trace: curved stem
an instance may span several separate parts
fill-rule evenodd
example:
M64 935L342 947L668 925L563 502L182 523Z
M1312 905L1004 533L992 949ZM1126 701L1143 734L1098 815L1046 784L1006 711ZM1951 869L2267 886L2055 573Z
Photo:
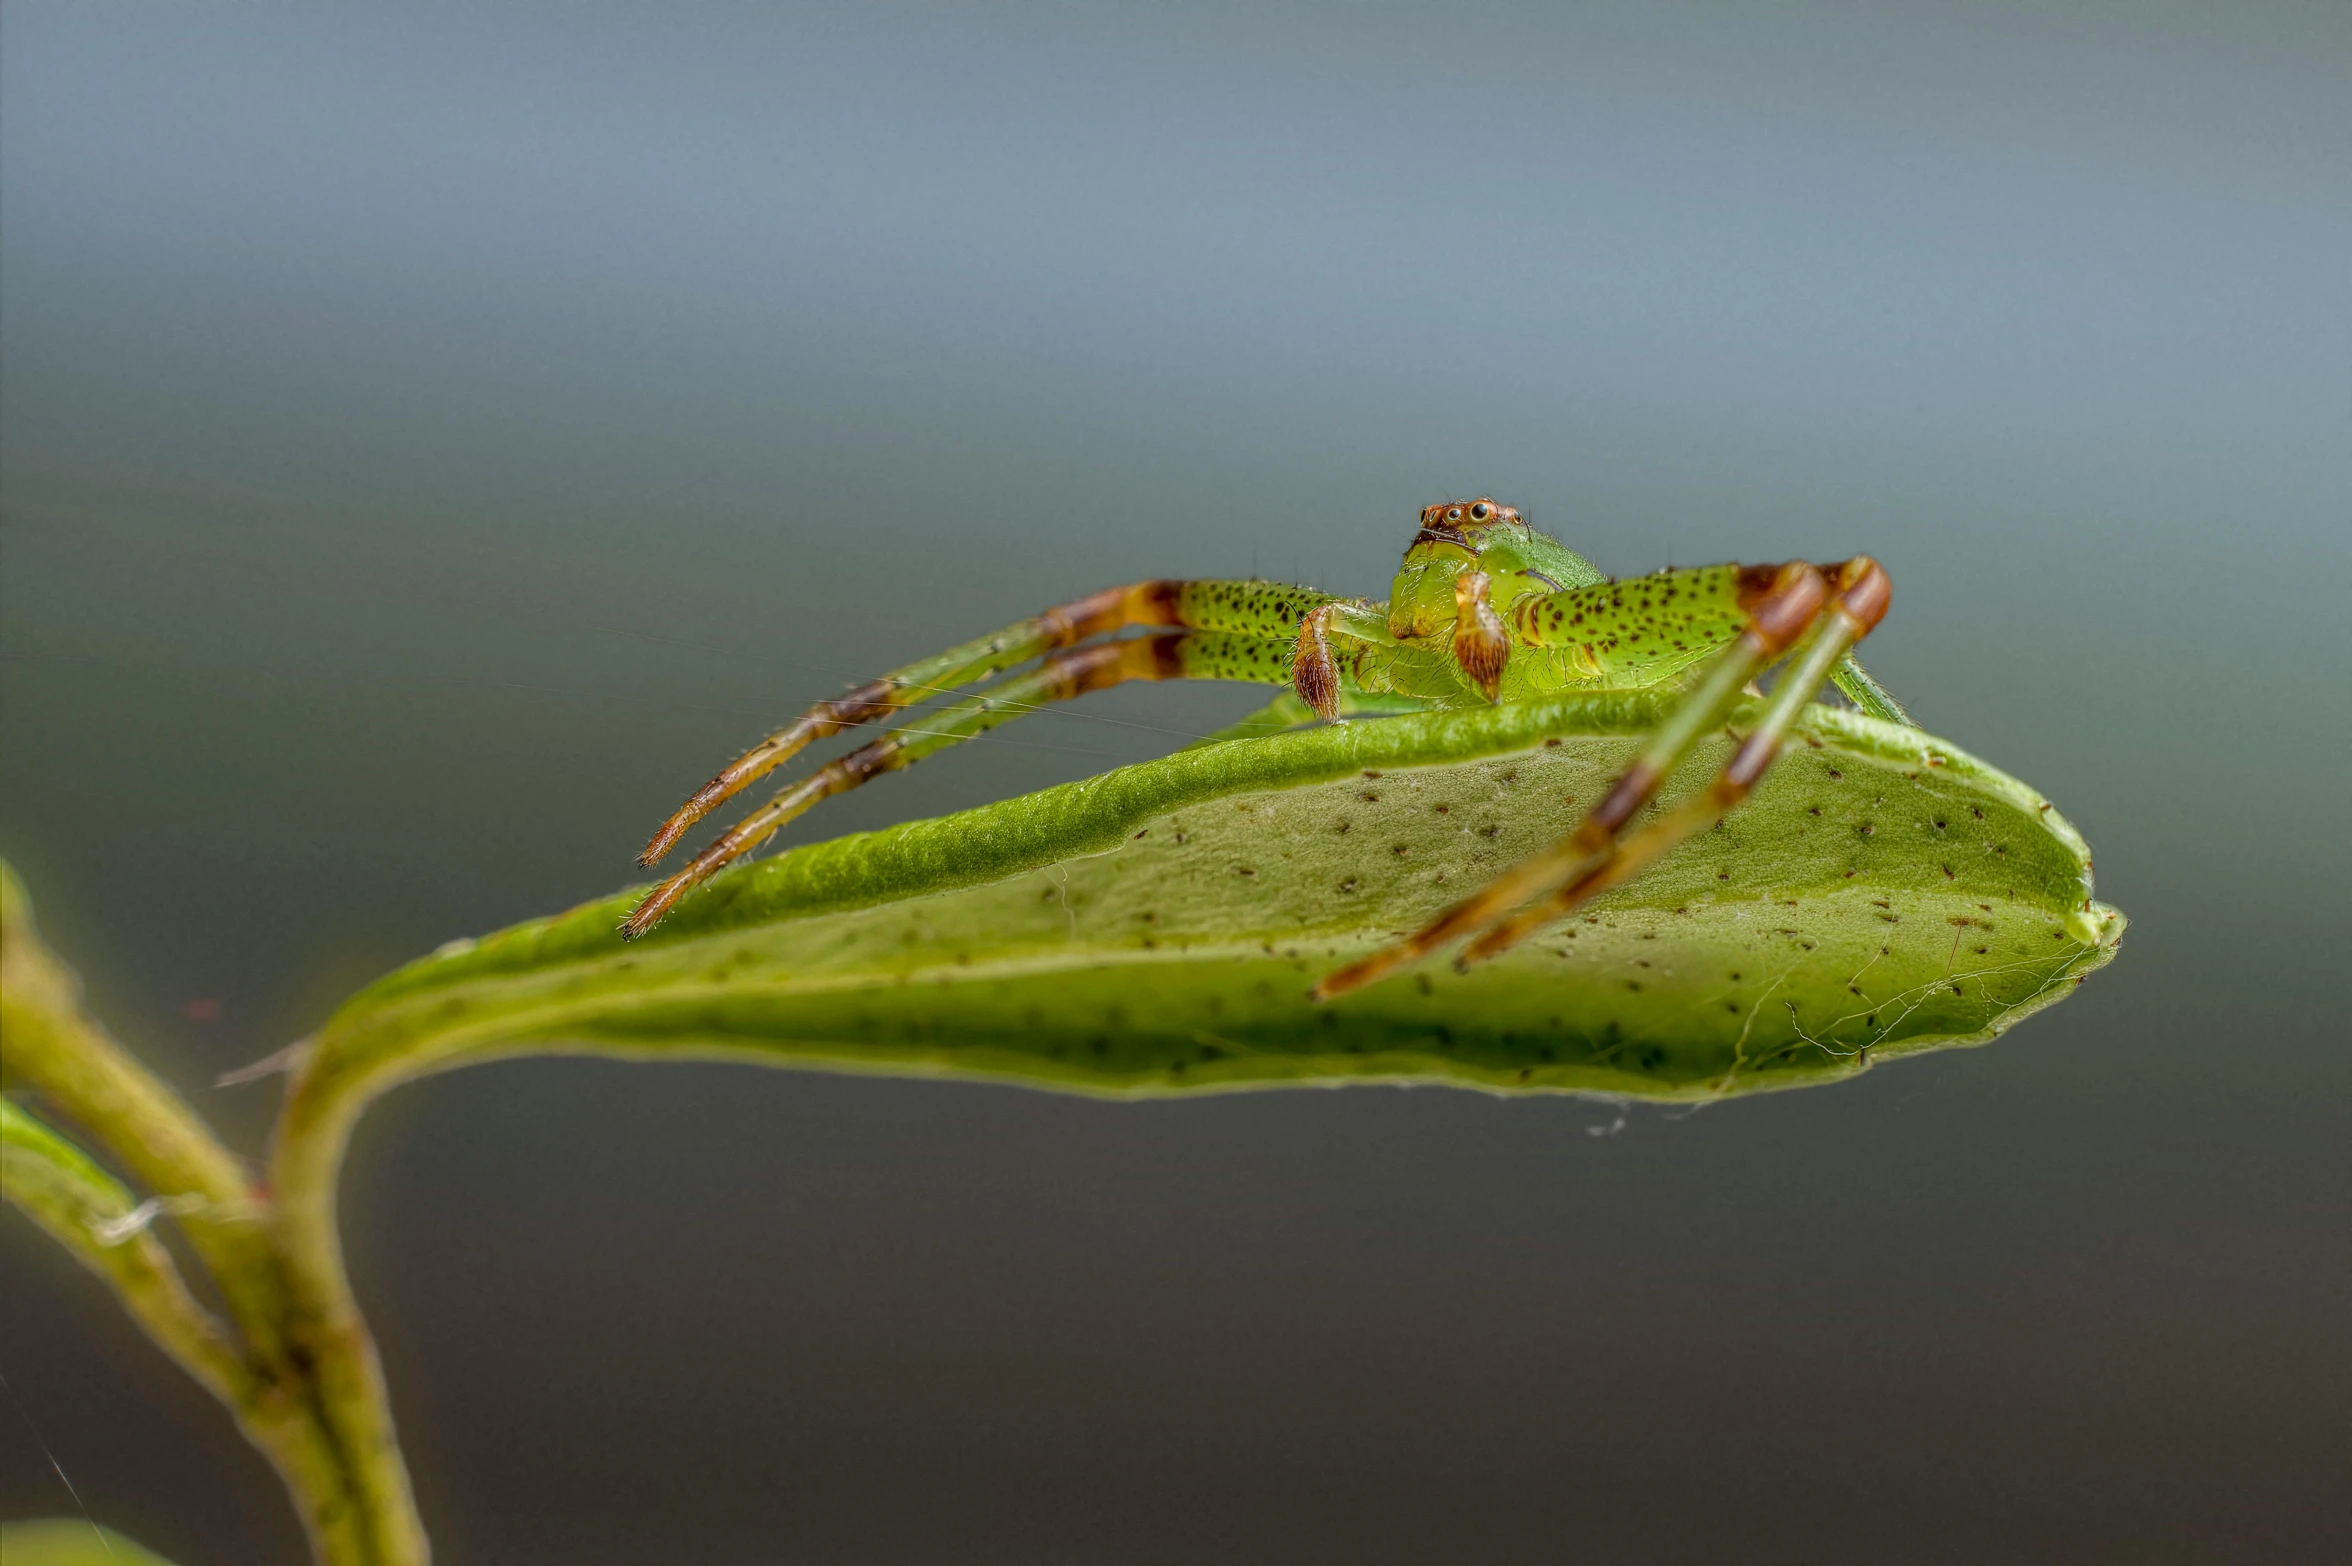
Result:
M311 1365L322 1421L334 1434L357 1504L376 1523L370 1560L390 1566L422 1566L430 1554L415 1509L393 1422L381 1363L345 1272L336 1219L336 1184L350 1129L366 1096L320 1106L300 1067L286 1094L273 1152L273 1243L281 1264L286 1307L284 1322L290 1345Z
M161 1202L135 1203L131 1192L56 1131L11 1101L0 1100L0 1187L6 1198L109 1284L148 1335L222 1401L237 1406L254 1398L260 1381L222 1325L191 1296L172 1257L152 1231L152 1221L163 1210Z
M281 1472L301 1512L316 1555L330 1563L371 1560L358 1512L344 1501L348 1486L337 1453L296 1396L264 1366L255 1363L225 1326L192 1297L170 1252L154 1235L155 1220L184 1206L153 1197L143 1202L58 1132L13 1102L0 1099L0 1188L14 1205L107 1283L151 1339L233 1412L241 1428Z
M170 1200L192 1247L219 1283L232 1315L246 1332L265 1339L276 1310L266 1235L258 1220L261 1202L241 1161L218 1140L172 1088L132 1057L82 1010L79 978L47 948L33 928L29 900L13 872L0 866L0 1027L11 1075L37 1088L118 1156L126 1169L151 1192Z
M0 1101L6 1197L111 1284L132 1315L161 1347L231 1408L244 1432L275 1465L301 1513L316 1557L327 1566L426 1566L430 1553L397 1448L372 1345L356 1318L333 1333L317 1332L277 1242L277 1204L173 1090L132 1057L81 1010L79 978L38 939L23 889L11 869L0 863L0 1042L12 1080L38 1089L153 1193L149 1206L53 1129L16 1105ZM195 1255L216 1283L232 1320L225 1326L198 1305L150 1226L166 1212L179 1223Z

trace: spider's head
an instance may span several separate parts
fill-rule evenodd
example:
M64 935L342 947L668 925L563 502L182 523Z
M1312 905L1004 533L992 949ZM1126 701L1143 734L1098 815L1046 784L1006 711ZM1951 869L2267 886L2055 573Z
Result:
M1483 497L1452 501L1426 507L1420 513L1420 529L1407 549L1390 598L1391 630L1401 638L1429 636L1439 627L1452 625L1456 577L1476 567L1498 545L1504 554L1514 554L1513 545L1529 536L1518 510Z
M1557 541L1531 529L1517 509L1482 497L1441 503L1421 510L1419 531L1407 549L1389 601L1390 629L1401 640L1450 635L1457 615L1456 582L1468 570L1486 574L1494 604L1507 605L1523 593L1589 585L1604 580L1599 570Z
M1477 553L1481 551L1486 535L1497 526L1520 527L1523 522L1516 508L1498 504L1489 498L1482 497L1474 500L1458 500L1424 507L1420 517L1420 533L1414 542L1450 543Z

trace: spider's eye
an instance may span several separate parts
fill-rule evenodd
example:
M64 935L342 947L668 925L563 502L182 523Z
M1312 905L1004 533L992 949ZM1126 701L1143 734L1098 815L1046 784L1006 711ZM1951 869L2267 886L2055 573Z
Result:
M1483 501L1473 505L1470 509L1470 516L1474 521L1483 522L1489 519L1493 513L1493 508Z
M1457 506L1448 510L1446 517L1449 522L1458 522L1462 520L1462 509Z

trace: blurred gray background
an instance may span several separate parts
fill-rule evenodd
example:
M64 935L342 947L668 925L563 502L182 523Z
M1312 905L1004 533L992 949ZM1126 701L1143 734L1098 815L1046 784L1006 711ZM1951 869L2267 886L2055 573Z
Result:
M653 822L769 721L883 667L1115 580L1257 572L1379 595L1422 503L1491 491L1612 569L1872 551L1898 583L1871 661L1930 727L2040 786L2084 829L2133 932L2113 968L1997 1045L1691 1116L1383 1089L1114 1106L1002 1088L579 1063L501 1065L405 1088L363 1125L346 1190L347 1234L440 1555L449 1563L1311 1561L2314 1563L2352 1558L2352 1059L2346 1052L2345 608L2352 549L2352 8L2332 3L1274 6L165 8L11 2L0 20L0 837L103 1016L256 1152L277 1090L207 1084L303 1032L357 982L437 944L612 890ZM295 1562L300 1542L271 1474L75 1267L14 1216L0 1223L0 1516L71 1511L42 1441L97 1514L191 1566ZM977 803L1157 753L1255 703L1247 690L1142 688L1091 700L826 807L797 840Z

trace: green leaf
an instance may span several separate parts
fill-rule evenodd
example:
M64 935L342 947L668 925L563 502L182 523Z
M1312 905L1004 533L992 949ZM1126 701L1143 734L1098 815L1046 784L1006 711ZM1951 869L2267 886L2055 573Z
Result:
M0 1188L9 1204L24 1212L110 1285L143 1328L214 1394L233 1403L252 1389L252 1376L220 1326L190 1295L168 1250L150 1233L152 1221L164 1211L184 1211L203 1197L158 1199L143 1208L134 1204L132 1193L72 1142L15 1102L0 1097Z
M830 1070L992 1078L1111 1095L1385 1080L1686 1099L1836 1079L1893 1054L1988 1040L2112 958L2125 920L2093 899L2088 848L2039 794L1923 731L1824 707L1811 708L1764 787L1719 827L1502 960L1459 974L1442 959L1323 1007L1306 995L1320 973L1418 924L1520 856L1571 829L1659 717L1655 698L1595 695L1352 723L1207 746L978 810L816 844L722 874L645 940L624 946L614 931L634 892L445 949L357 995L321 1032L305 1071L309 1087L338 1097L432 1069L519 1052L576 1049L644 1055L720 1055ZM1729 751L1720 737L1675 778L1663 804L1703 783Z

